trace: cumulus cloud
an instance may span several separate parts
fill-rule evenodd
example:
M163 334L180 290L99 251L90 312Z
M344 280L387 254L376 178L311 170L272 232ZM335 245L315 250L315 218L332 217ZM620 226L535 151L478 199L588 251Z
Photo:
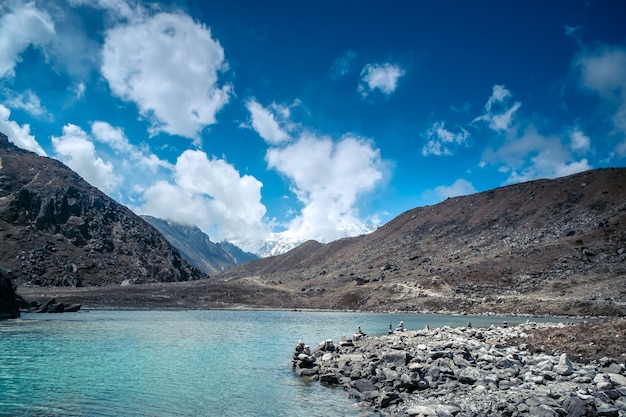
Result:
M283 106L273 105L273 110L264 107L253 98L245 104L251 116L251 124L253 129L269 144L277 144L289 140L290 136L278 122L277 117L284 123L289 117L289 109Z
M472 123L480 122L481 121L487 123L490 128L497 132L501 132L505 131L511 127L513 117L516 112L521 106L521 102L516 102L511 105L508 100L513 96L503 85L494 85L491 96L488 100L484 108L483 114L472 121Z
M223 48L212 36L210 29L204 25L196 22L189 15L169 13L160 13L131 24L121 24L106 31L101 70L113 93L124 100L136 103L141 113L150 119L152 135L161 132L197 139L201 130L206 126L216 123L216 115L229 101L232 91L231 84L218 85L218 74L227 69Z
M364 97L366 97L373 92L377 90L387 97L391 95L397 88L399 79L405 75L405 71L397 65L389 63L383 64L367 64L360 73L361 79L357 91Z
M445 122L441 121L432 122L432 125L422 133L422 137L427 138L427 143L423 146L422 151L423 156L433 155L438 156L446 155L448 156L453 154L453 150L459 146L467 146L469 137L470 136L469 132L461 127L459 132L455 133L445 128Z
M174 167L173 181L159 181L145 190L143 197L145 202L140 210L149 214L185 224L197 225L207 233L217 235L217 239L227 239L232 241L259 240L266 238L269 231L264 219L266 208L261 202L261 191L262 183L250 175L242 175L231 165L221 159L209 159L203 151L187 150L179 156Z
M605 105L609 107L612 114L611 121L615 133L619 135L619 143L615 146L614 153L621 157L626 157L626 48L606 45L602 45L594 49L589 50L585 49L574 59L573 64L579 78L580 87L597 95L602 99Z
M540 178L553 178L593 169L586 158L577 158L573 151L580 155L581 146L585 140L581 137L576 138L580 142L574 143L569 141L568 135L561 136L557 135L541 135L535 127L531 125L520 135L515 132L509 132L502 146L497 149L488 149L483 153L481 165L492 164L498 166L500 171L508 173L509 177L506 182L513 183L533 180Z
M34 136L30 134L30 125L26 124L20 126L17 122L10 120L10 110L0 103L0 131L6 134L9 140L17 146L46 157L46 153L36 140Z
M109 194L116 190L121 183L123 178L115 174L112 162L106 162L96 154L96 150L93 142L87 133L77 126L72 124L68 124L63 127L63 134L58 137L52 137L51 139L57 158L63 162L80 175L88 182L102 191Z
M369 229L360 218L357 206L358 200L363 194L370 192L379 184L383 177L384 165L379 152L369 140L347 134L335 143L330 137L317 137L306 133L296 141L284 147L268 149L266 156L268 167L275 169L290 180L292 190L304 206L299 215L290 222L288 229L292 237L297 240L314 239L324 242L347 236L363 233Z
M423 199L429 204L436 204L448 198L469 195L477 192L473 185L468 181L464 179L457 179L452 185L448 186L443 185L435 187L434 189L424 191L422 195Z
M1 14L0 19L0 63L0 78L15 76L14 68L21 60L21 53L31 46L41 47L51 42L55 35L55 28L53 20L45 10L39 10L34 2L22 2L18 0L10 0L0 7Z

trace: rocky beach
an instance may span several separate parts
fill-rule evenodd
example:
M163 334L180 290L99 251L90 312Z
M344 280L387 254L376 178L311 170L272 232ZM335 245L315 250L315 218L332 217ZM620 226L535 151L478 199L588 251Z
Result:
M454 416L459 417L482 416L543 416L547 417L626 416L626 353L624 323L621 319L613 328L602 327L613 339L611 356L599 356L608 352L601 346L594 346L596 355L574 354L577 337L588 331L602 333L592 324L542 323L529 322L515 326L500 325L487 328L473 328L469 322L465 327L407 330L400 326L387 335L369 336L359 331L350 338L335 342L328 340L311 349L302 342L298 344L293 356L293 366L297 375L317 381L328 386L341 387L362 406L375 408L382 416ZM569 338L569 351L561 342L559 335ZM587 337L583 343L591 346L595 343Z

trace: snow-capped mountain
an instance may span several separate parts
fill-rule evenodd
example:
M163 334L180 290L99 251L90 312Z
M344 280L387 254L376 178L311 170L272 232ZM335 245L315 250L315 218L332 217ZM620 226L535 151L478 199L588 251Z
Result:
M334 240L346 237L352 237L360 235L368 234L376 230L376 226L369 225L357 229L353 227L345 230L338 236L334 239L326 239L304 238L295 235L289 230L271 233L269 237L264 241L255 243L247 242L238 242L238 246L243 247L247 250L262 258L284 254L294 248L309 240L316 240L322 243L327 243Z

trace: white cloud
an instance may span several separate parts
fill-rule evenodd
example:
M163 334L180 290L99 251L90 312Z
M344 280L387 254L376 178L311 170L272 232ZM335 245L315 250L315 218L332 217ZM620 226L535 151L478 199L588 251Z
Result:
M6 107L0 104L0 131L7 135L8 139L17 146L36 153L45 157L46 153L36 140L34 136L30 134L30 125L26 124L21 126L17 123L15 121L9 120L10 116L10 110Z
M209 159L203 151L188 150L179 156L175 165L173 182L159 181L144 191L145 204L141 207L142 211L155 216L186 224L197 225L210 235L216 234L218 239L227 239L232 241L261 240L267 237L269 230L263 219L267 210L261 202L261 191L262 183L249 175L242 175L231 165L220 159Z
M72 124L67 124L63 129L63 135L59 137L52 137L51 139L57 158L63 162L80 175L88 182L99 189L108 194L116 190L123 180L123 178L115 174L112 163L106 162L96 154L95 146L88 134L79 127Z
M284 121L289 118L289 112L288 108L282 107L278 108L279 112L274 112L269 109L265 108L255 100L251 99L246 104L246 106L251 115L251 120L252 128L269 144L277 144L289 140L290 136L279 124L277 120L277 115ZM276 109L278 105L274 104L274 109Z
M336 59L333 63L331 70L331 77L337 79L345 76L351 71L352 61L356 59L357 55L354 51L348 50L345 54Z
M494 85L491 96L488 100L484 108L483 114L472 121L472 123L480 121L486 122L491 129L497 132L502 132L508 130L511 126L513 117L515 113L521 106L521 102L516 102L511 105L508 104L508 99L512 97L512 94L502 85Z
M113 127L113 126L106 122L101 121L92 122L92 133L97 140L106 144L117 152L124 153L129 153L134 151L134 146L130 144L122 129Z
M34 116L40 116L46 113L46 110L44 106L42 106L39 98L32 90L28 90L24 93L18 94L8 98L4 103L11 108L24 110Z
M572 150L579 153L585 153L590 150L590 146L591 140L583 131L578 128L575 128L569 132L570 141Z
M154 172L159 168L165 168L171 170L173 167L166 161L160 159L155 155L149 152L147 148L143 149L130 143L128 139L121 128L116 128L106 122L101 121L97 121L92 124L91 132L96 140L107 145L118 154L122 156L122 162L128 166L129 170L135 171L139 168L138 166L145 167Z
M452 185L448 186L441 185L436 187L432 190L427 190L422 193L423 198L427 204L436 204L448 198L473 194L477 192L477 191L471 183L464 179L457 179Z
M553 178L593 169L586 158L578 159L572 154L572 150L579 154L582 148L572 147L571 138L564 134L563 140L569 139L568 144L564 144L561 137L556 135L547 136L540 134L532 124L519 136L515 131L510 131L501 147L495 150L487 149L483 154L481 166L492 164L498 166L500 171L510 173L506 183L513 183L543 178Z
M49 14L45 11L38 9L34 1L24 2L17 0L10 0L5 4L0 7L4 7L7 12L0 16L0 59L0 78L7 77L12 77L15 75L14 68L21 60L20 54L30 46L40 47L45 45L52 41L55 35L55 29L54 24Z
M211 35L210 29L184 14L159 13L142 21L126 25L119 25L106 31L101 70L113 93L124 100L136 103L141 113L151 120L151 133L165 132L198 140L200 131L205 127L216 122L216 113L228 103L232 90L231 84L218 87L218 74L227 68L222 47Z
M467 145L468 139L470 135L468 131L460 127L460 132L456 133L452 132L445 128L445 122L441 121L432 122L432 125L422 133L422 137L427 138L427 143L423 146L422 151L423 156L433 155L437 156L448 155L453 155L452 148L459 146Z
M367 64L361 72L361 79L357 91L364 97L366 97L375 90L379 90L382 94L388 97L390 95L397 89L399 79L405 75L405 71L400 67L394 64L388 63L383 64Z
M293 192L304 206L299 215L288 224L289 234L296 240L314 239L324 242L347 236L363 233L369 229L360 219L357 204L359 199L363 194L373 191L383 178L384 164L381 159L379 150L374 148L371 142L362 138L346 135L336 143L328 137L317 137L310 135L304 135L296 141L282 148L271 148L267 151L266 158L269 167L277 170L291 181Z
M614 130L619 136L619 140L612 153L621 157L626 157L626 48L606 45L602 45L592 50L584 50L574 59L573 63L578 75L581 88L594 93L601 97L605 105L609 107L612 114L611 119Z

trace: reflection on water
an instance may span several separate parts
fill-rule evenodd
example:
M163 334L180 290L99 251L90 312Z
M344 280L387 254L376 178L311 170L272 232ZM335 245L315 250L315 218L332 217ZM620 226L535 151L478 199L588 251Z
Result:
M338 340L355 332L358 326L371 335L385 333L390 321L395 325L402 319L409 330L422 329L427 323L431 327L464 325L471 320L473 326L486 326L506 320L511 324L527 320L518 318L418 315L273 311L86 311L59 315L26 314L22 319L0 322L0 416L243 416L346 416L367 415L366 411L354 408L354 403L341 388L334 390L296 378L290 368L291 353L299 338L312 346L329 337Z

